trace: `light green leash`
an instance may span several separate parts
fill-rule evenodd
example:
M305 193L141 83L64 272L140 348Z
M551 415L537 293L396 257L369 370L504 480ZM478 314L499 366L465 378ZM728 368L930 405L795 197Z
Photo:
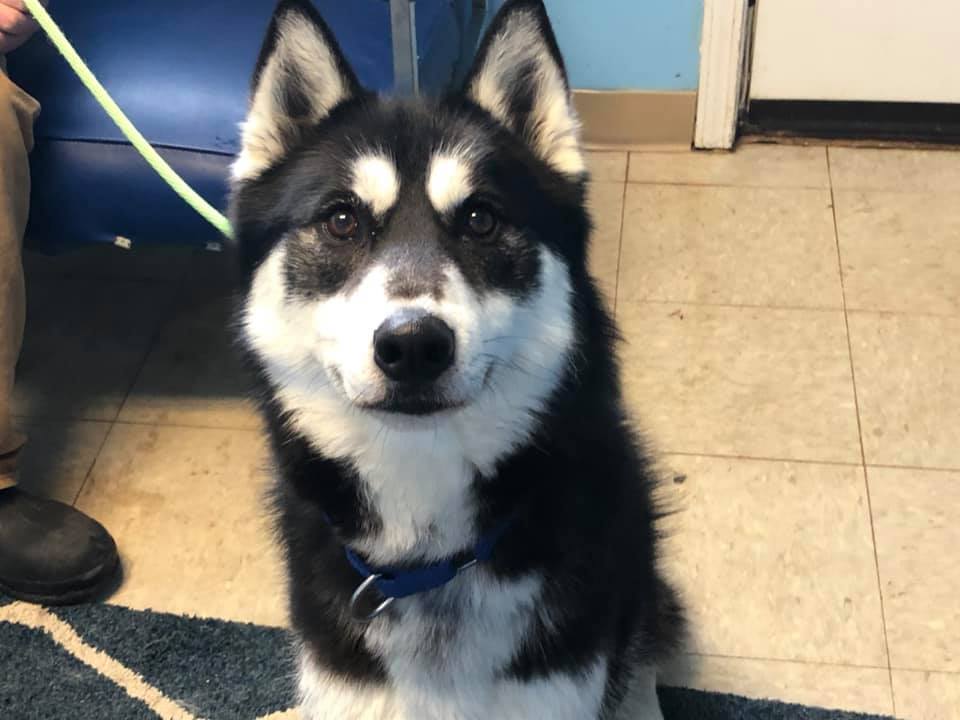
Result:
M51 41L95 99L99 103L125 136L153 169L182 199L226 237L232 238L232 228L227 218L210 204L182 179L149 143L126 116L81 58L39 0L24 0L29 12L46 33Z

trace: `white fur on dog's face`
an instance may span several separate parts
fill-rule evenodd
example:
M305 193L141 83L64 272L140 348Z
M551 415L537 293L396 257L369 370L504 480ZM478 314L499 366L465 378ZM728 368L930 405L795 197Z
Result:
M436 381L434 389L445 405L465 410L481 402L483 393L494 397L508 391L501 403L519 405L510 411L522 417L540 408L563 368L573 333L569 306L570 280L565 264L544 246L540 250L540 277L533 295L522 300L490 287L481 294L470 286L452 259L442 267L441 293L422 292L418 297L394 298L390 290L395 269L382 262L363 269L364 274L333 295L307 300L286 288L286 241L280 241L256 272L246 310L245 333L281 392L296 394L288 409L304 412L358 412L385 399L388 382L374 360L374 333L387 320L405 314L421 313L438 317L454 331L456 349L454 366ZM437 213L451 213L472 194L475 157L471 159L469 146L452 149L439 148L433 153L424 181L427 196ZM396 166L384 153L361 153L352 163L353 192L378 216L389 212L398 200L400 183ZM308 397L323 394L338 402L330 405ZM408 416L400 425L423 426L425 422ZM380 417L396 428L398 422ZM441 414L456 416L463 413L450 411Z
M453 262L445 268L444 291L440 300L426 294L412 299L392 299L388 292L391 268L375 264L357 285L327 298L307 300L288 294L285 282L285 244L279 243L256 273L244 316L244 333L282 396L290 397L289 409L308 415L358 414L364 406L383 400L387 382L374 361L373 336L384 320L400 313L419 310L439 317L451 327L456 337L456 363L439 382L438 390L449 405L462 407L439 414L445 422L465 418L477 407L509 406L509 414L522 416L541 407L564 367L573 333L569 304L570 283L565 264L545 248L541 250L541 279L534 297L521 301L495 290L480 297L467 283ZM321 449L337 451L342 428L336 428ZM405 418L410 428L435 425L436 420ZM381 412L366 413L382 422L390 422Z
M383 153L365 153L354 160L352 167L353 185L353 191L361 201L369 207L376 216L382 216L392 208L398 199L399 185L398 171L392 160Z
M441 214L452 212L471 196L473 189L472 175L473 171L469 147L460 146L450 150L440 150L433 155L428 171L427 194L432 206Z

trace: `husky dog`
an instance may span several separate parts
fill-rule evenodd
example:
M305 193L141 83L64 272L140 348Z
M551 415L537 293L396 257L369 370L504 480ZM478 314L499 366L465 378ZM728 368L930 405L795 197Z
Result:
M387 99L363 89L324 22L307 0L283 0L278 6L259 59L239 155L233 167L232 214L244 276L239 338L254 368L275 464L279 537L285 550L291 617L300 652L299 687L304 718L410 720L659 719L655 668L678 644L684 622L675 596L658 571L654 473L630 428L621 395L612 324L586 267L590 222L585 206L586 164L564 66L541 0L508 0L493 22L462 90L443 99Z

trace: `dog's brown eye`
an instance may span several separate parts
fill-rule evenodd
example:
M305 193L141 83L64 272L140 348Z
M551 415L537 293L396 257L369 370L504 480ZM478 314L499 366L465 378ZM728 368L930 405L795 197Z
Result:
M483 237L492 233L496 226L497 222L496 218L490 209L480 205L476 205L467 209L465 218L466 228L473 236Z
M348 208L337 208L331 213L326 222L326 227L329 233L334 237L340 239L349 239L355 236L359 225L358 220L354 212Z

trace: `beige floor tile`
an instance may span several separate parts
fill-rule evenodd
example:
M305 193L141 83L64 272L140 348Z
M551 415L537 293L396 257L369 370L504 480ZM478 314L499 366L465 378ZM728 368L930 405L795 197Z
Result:
M233 300L227 296L186 302L165 326L120 413L119 421L254 429L259 427L259 421L249 400L251 383L241 364L239 351L234 345L231 331Z
M960 720L960 674L947 674L927 672L914 672L893 670L893 684L897 709L897 717L906 720Z
M825 148L764 144L748 144L739 146L734 152L657 153L643 152L630 153L629 178L630 182L769 187L816 188L825 189L830 188Z
M892 315L850 312L849 320L865 454L868 464L897 465L942 468L960 468L960 364L960 318Z
M920 150L829 147L829 154L833 188L840 190L852 189L857 190L922 191L955 193L960 190L960 152L947 150Z
M87 476L110 428L109 422L81 422L34 421L24 424L22 429L30 438L18 461L20 485L31 492L68 503L73 503Z
M32 417L113 420L146 355L152 339L171 307L176 287L166 283L138 280L98 280L78 277L29 283L25 345L20 358L14 404L16 414Z
M588 201L594 225L590 249L590 269L611 309L615 306L617 285L617 274L620 256L620 243L623 206L624 183L599 182L590 184Z
M732 308L659 304L627 304L620 302L617 317L626 342L622 348L625 395L641 427L648 430L657 447L665 451L790 459L859 462L860 453L844 319L841 312Z
M124 567L124 582L110 602L132 607L277 625L285 624L285 601L278 552L267 529L269 513L264 499L266 454L258 434L252 431L179 428L116 424L76 505L98 519L116 536Z
M960 545L960 471L951 473L900 469L868 468L880 573L884 597L887 631L890 647L891 665L896 668L960 672L960 564L955 551Z
M852 667L767 660L714 657L708 656L684 656L663 670L660 681L662 685L733 694L760 699L770 699L786 702L856 712L879 714L890 714L892 710L889 676L886 669Z
M618 299L632 301L649 299L685 302L833 308L843 308L830 195L828 190L691 187L630 184L626 196Z
M683 483L672 482L664 488L666 506L677 512L665 522L669 538L664 557L667 571L676 579L689 611L693 651L704 654L883 667L886 663L881 609L863 470L857 467L668 455L662 461L673 477L684 476Z
M586 152L587 163L593 182L609 181L616 182L624 182L626 178L628 153L620 151L590 151Z
M838 230L844 270L844 282L848 309L856 309L943 314L960 314L960 207L954 194L927 194L836 192Z

